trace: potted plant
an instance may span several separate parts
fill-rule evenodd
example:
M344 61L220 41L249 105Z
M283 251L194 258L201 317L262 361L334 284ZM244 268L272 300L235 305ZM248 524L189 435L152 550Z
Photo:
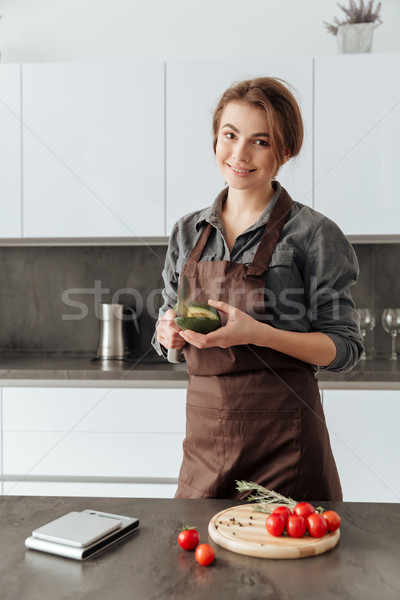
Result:
M345 13L345 18L341 20L334 16L332 23L324 22L325 27L329 32L337 37L338 49L340 53L358 53L371 52L372 48L373 30L382 23L380 16L381 2L379 2L375 9L374 4L375 0L370 0L367 4L362 0L357 4L355 0L350 0L348 7L342 5L338 3L339 8Z

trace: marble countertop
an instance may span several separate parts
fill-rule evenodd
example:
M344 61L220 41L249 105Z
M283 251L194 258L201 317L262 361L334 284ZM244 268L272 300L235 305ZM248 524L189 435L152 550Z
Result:
M99 386L114 385L120 387L186 387L188 377L185 364L171 364L160 358L133 359L129 361L95 361L88 355L17 353L8 353L4 351L0 353L0 386L27 385L80 386ZM345 373L337 373L321 370L318 375L320 389L400 389L400 361L390 363L385 356L359 362L352 371Z
M124 600L224 600L235 598L242 600L268 599L273 600L342 600L346 598L353 600L398 600L400 593L398 558L400 554L400 533L399 504L345 503L324 503L325 508L334 508L341 516L341 538L337 546L325 554L308 558L289 560L273 560L239 555L222 548L209 539L207 527L210 519L218 512L239 502L228 500L140 499L133 498L12 497L1 497L0 508L0 526L2 534L0 557L1 596L8 600L65 600L69 599ZM73 560L26 549L23 542L34 529L73 510L82 511L86 508L135 517L140 520L139 529L131 536L82 563ZM210 567L202 567L196 563L193 552L187 552L179 548L176 538L182 523L197 525L201 542L210 543L215 550L216 559Z

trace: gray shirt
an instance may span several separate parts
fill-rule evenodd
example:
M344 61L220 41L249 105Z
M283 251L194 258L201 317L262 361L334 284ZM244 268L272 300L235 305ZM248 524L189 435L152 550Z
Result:
M353 248L337 225L325 216L309 207L295 201L291 210L271 259L265 278L265 299L268 323L274 327L290 331L305 332L319 331L329 336L335 344L337 351L334 361L328 366L322 368L332 371L348 371L358 362L363 348L358 314L351 296L350 289L357 281L359 271L357 259ZM211 207L191 213L183 217L174 225L170 238L163 274L165 286L160 316L176 304L179 277L185 263L206 223L212 223L213 227L200 261L232 261L248 265L252 262L272 210L281 193L281 185L275 181L275 192L263 213L256 222L237 238L230 253L225 239L222 215L222 205L227 193L227 189L220 193ZM159 354L166 354L154 335L152 343Z

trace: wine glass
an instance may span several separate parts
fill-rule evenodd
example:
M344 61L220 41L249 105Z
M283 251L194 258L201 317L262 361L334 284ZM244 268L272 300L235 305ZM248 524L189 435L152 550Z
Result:
M396 350L396 341L397 335L400 330L400 309L392 309L388 308L383 310L382 317L382 323L383 327L386 332L391 334L392 340L392 351L388 361L394 361L398 359L398 356Z
M370 309L366 308L359 308L358 311L360 318L360 323L361 333L364 341L368 331L372 331L375 326L375 317ZM365 350L361 354L360 360L364 360L367 359L367 354Z

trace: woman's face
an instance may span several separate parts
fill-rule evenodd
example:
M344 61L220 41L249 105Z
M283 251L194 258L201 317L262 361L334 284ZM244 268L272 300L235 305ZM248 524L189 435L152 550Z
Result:
M217 164L223 176L229 187L239 190L254 190L263 188L267 190L271 187L271 181L276 171L276 160L269 141L269 133L270 129L267 118L262 110L240 101L231 101L225 108L221 116L216 148L216 158Z

